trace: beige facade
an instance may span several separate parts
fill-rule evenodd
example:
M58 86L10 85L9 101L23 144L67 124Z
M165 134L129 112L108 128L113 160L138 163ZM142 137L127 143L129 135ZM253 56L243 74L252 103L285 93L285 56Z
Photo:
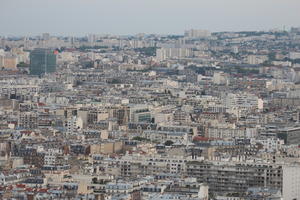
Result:
M92 144L90 147L90 153L93 154L109 154L121 152L123 148L123 144L120 140L120 142L111 142L96 144Z
M4 67L5 69L16 70L17 68L17 58L13 56L6 56L8 57L4 57Z

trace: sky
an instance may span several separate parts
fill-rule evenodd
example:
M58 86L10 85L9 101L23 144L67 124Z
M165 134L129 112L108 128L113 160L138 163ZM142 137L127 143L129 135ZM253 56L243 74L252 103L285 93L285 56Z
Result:
M300 27L300 0L0 0L0 35L5 36L26 36L39 35L46 32L52 35L83 36L91 33L96 34L111 34L124 35L142 33L173 34L183 34L184 30L193 28L196 29L206 29L213 32L218 31L246 31L267 30L275 28L284 29L282 28Z

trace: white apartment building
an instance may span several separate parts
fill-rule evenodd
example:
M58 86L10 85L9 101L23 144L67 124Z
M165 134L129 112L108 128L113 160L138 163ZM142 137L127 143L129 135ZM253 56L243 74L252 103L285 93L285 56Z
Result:
M261 64L268 60L268 56L264 55L249 55L247 58L247 63L250 64L254 65Z
M229 93L225 98L225 102L224 102L227 108L232 109L230 108L248 109L263 109L263 100L259 98L255 95L251 94L241 93L233 94L235 93Z
M279 139L271 138L267 138L263 139L257 140L257 142L261 143L263 146L262 150L266 152L275 152L281 148L284 143L284 141Z
M82 129L83 127L83 121L81 117L78 117L74 116L72 117L67 120L65 125L67 130L67 133L70 133L77 132L77 131Z
M288 166L284 166L283 169L283 199L286 200L296 200L300 199L300 165L296 164L294 165Z
M36 113L32 112L20 112L18 122L19 127L26 129L33 129L37 128L38 124L38 115Z
M57 160L57 156L60 155L62 155L62 150L60 149L49 149L45 152L44 161L44 165L55 165Z
M207 30L195 29L189 29L191 30L186 30L184 34L185 37L190 38L207 38L211 36L211 32Z
M175 142L173 143L177 143L181 144L182 143L187 144L191 139L188 132L181 132L163 131L151 130L147 130L143 132L142 136L152 141L156 141L165 142L169 140Z
M218 85L225 84L227 83L228 77L226 73L222 72L214 72L213 77L213 83Z
M289 58L294 60L295 59L300 59L300 52L290 52L289 54Z
M224 139L229 138L245 138L246 136L246 130L244 129L226 128L218 128L210 127L212 128L208 128L208 134L207 136L211 138L220 138Z
M163 61L169 59L178 59L192 56L192 50L187 48L161 48L156 50L156 57L157 61Z

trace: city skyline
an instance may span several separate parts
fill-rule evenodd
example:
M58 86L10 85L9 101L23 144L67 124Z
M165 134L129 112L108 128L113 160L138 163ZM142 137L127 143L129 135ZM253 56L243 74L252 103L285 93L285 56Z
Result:
M37 200L59 199L98 200L300 200L300 22L300 0L254 0L250 1L234 0L67 0L0 0L0 199Z
M278 0L251 1L243 2L235 0L230 0L222 2L216 0L210 1L198 1L190 0L185 2L166 0L162 2L157 0L152 1L140 0L127 0L120 2L114 1L92 0L88 1L78 0L71 1L67 0L60 1L56 0L49 1L45 0L40 1L34 0L23 1L17 0L8 1L3 0L0 10L0 23L2 27L0 31L0 35L7 36L19 36L23 35L30 36L48 32L52 35L66 35L79 36L86 35L90 33L97 34L108 34L127 35L140 33L175 34L182 34L184 30L192 28L199 29L206 29L213 32L224 31L260 31L278 28L281 29L300 26L297 20L300 16L300 13L296 10L300 7L300 2L295 0L282 1Z

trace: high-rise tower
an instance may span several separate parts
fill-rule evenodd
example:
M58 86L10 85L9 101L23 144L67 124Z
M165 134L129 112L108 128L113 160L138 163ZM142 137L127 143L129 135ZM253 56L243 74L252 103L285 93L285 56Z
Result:
M51 73L56 71L56 55L52 50L46 49L34 49L30 54L30 74L33 75L40 75L48 73Z

